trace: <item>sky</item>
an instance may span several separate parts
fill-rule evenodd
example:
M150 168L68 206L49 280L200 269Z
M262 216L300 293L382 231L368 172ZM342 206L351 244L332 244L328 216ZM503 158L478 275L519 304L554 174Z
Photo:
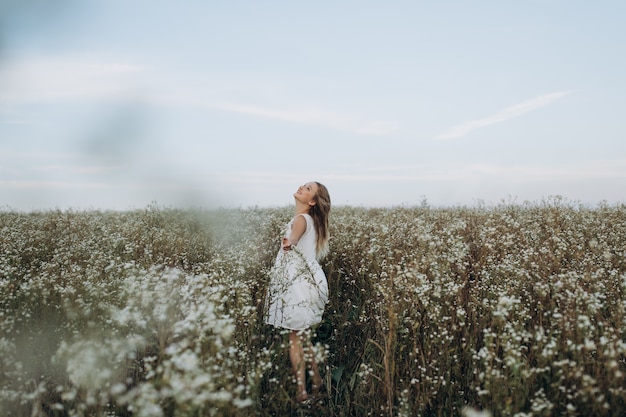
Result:
M170 207L261 207L290 205L297 185L316 180L328 186L333 204L373 207L428 204L438 206L541 202L557 196L583 205L626 203L626 114L626 3L621 1L538 0L500 1L260 1L58 0L3 0L0 4L0 209L22 210L71 209L132 210L154 204Z

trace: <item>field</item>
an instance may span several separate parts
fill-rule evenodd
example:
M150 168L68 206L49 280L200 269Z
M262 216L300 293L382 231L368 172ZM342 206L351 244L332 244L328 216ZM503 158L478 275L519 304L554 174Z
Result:
M335 416L626 416L626 206L602 204L590 209L555 197L540 202L482 207L433 208L427 205L381 209L338 206L331 212L331 252L323 262L331 292L323 322L312 336L326 385L325 395L309 409L298 409L293 402L294 386L287 351L287 336L263 324L262 316L268 273L278 248L281 229L291 216L293 208L222 210L183 210L152 206L132 212L74 211L19 212L0 210L0 416L271 416L294 415Z

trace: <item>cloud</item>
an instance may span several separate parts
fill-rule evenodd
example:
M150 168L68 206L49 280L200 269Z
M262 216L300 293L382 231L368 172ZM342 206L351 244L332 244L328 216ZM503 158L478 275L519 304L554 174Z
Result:
M469 170L480 175L507 180L512 180L526 182L549 180L571 180L594 179L613 179L626 178L626 158L617 159L594 161L578 164L573 164L558 166L507 165L473 165L469 166Z
M0 124L9 125L23 125L28 123L24 120L18 119L9 119L11 118L4 119L3 120L2 115L0 115Z
M0 71L0 104L32 102L52 102L60 100L65 100L91 98L103 98L112 96L127 95L129 91L142 82L141 74L145 72L144 67L120 62L111 62L98 58L79 56L68 56L66 57L40 57L10 60L5 62Z
M403 184L418 183L467 182L471 183L491 181L535 184L551 180L570 181L589 179L619 179L626 178L626 158L617 158L580 163L570 163L557 166L518 164L511 165L493 164L459 164L455 163L445 164L438 163L411 165L351 165L338 170L332 170L322 173L301 171L299 175L302 181L313 179L324 181L356 184L361 183L381 182ZM216 173L203 180L215 184L229 185L242 184L273 185L278 184L292 184L297 181L292 172L280 171L237 171Z
M361 117L354 116L338 112L332 112L318 108L300 108L299 110L297 105L290 109L280 109L261 106L253 106L241 104L224 102L204 102L204 107L216 110L241 114L298 124L323 127L352 133L360 135L373 136L382 136L389 135L397 131L398 127L395 123L381 120L366 121Z
M523 115L529 112L536 110L564 97L570 92L562 91L547 94L528 100L507 108L493 115L480 119L472 121L453 127L438 135L435 139L441 140L452 139L457 139L465 136L475 130L495 124L504 122Z
M0 189L36 189L43 190L66 189L109 189L113 187L110 184L103 182L73 181L51 181L29 180L0 180Z
M357 115L304 103L292 103L287 106L251 105L245 102L258 101L258 97L248 95L232 100L229 96L240 94L241 85L231 82L231 87L226 88L216 79L211 83L190 78L184 83L172 82L167 68L149 69L143 66L91 55L77 55L53 57L42 56L10 60L0 70L0 124L21 124L26 122L14 109L14 105L25 103L54 103L63 101L115 99L167 106L197 106L213 111L221 111L303 125L316 126L368 136L382 136L392 134L398 130L398 126L391 121L373 119L367 116ZM217 97L209 101L204 97Z
M95 165L81 165L77 166L55 165L44 165L42 166L33 167L32 170L36 172L42 172L48 174L78 175L95 175L113 173L120 170L124 167L113 165L109 166Z

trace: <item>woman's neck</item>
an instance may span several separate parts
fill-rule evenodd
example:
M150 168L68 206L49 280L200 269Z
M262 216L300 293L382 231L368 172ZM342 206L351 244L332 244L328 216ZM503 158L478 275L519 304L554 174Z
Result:
M296 215L303 214L310 214L310 206L307 204L301 203L303 202L296 201L295 213Z

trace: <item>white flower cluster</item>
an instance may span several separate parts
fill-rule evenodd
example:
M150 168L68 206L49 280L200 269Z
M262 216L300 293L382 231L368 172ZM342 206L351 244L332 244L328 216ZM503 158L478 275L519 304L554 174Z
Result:
M336 207L331 214L331 251L322 266L328 278L329 300L321 325L311 335L326 387L323 405L311 415L464 415L469 416L622 415L626 414L626 206L573 207L556 198L543 203L470 208L401 207L384 209ZM45 412L61 416L116 415L150 416L287 415L293 412L294 387L285 332L274 331L263 323L263 309L268 288L268 275L279 247L281 230L291 215L291 209L220 210L201 214L150 207L143 211L119 213L53 211L42 213L0 212L0 415L41 415Z
M210 253L220 242L216 237L204 236L213 243L210 247L196 235L183 242L177 241L188 232L178 229L173 232L166 228L184 226L185 219L175 218L169 226L157 211L150 209L143 213L56 212L25 214L0 212L0 227L4 232L0 241L0 329L0 415L23 414L30 408L33 415L40 415L42 406L75 416L117 413L150 416L168 415L176 410L177 415L212 415L218 413L234 414L253 405L251 387L260 382L269 352L253 355L259 363L241 364L250 351L241 342L248 334L246 327L255 320L257 309L250 288L238 279L244 272L240 253L223 251L220 257ZM191 256L196 238L206 253L195 253L192 267ZM233 338L237 327L241 327L242 339ZM197 271L187 273L182 267Z

